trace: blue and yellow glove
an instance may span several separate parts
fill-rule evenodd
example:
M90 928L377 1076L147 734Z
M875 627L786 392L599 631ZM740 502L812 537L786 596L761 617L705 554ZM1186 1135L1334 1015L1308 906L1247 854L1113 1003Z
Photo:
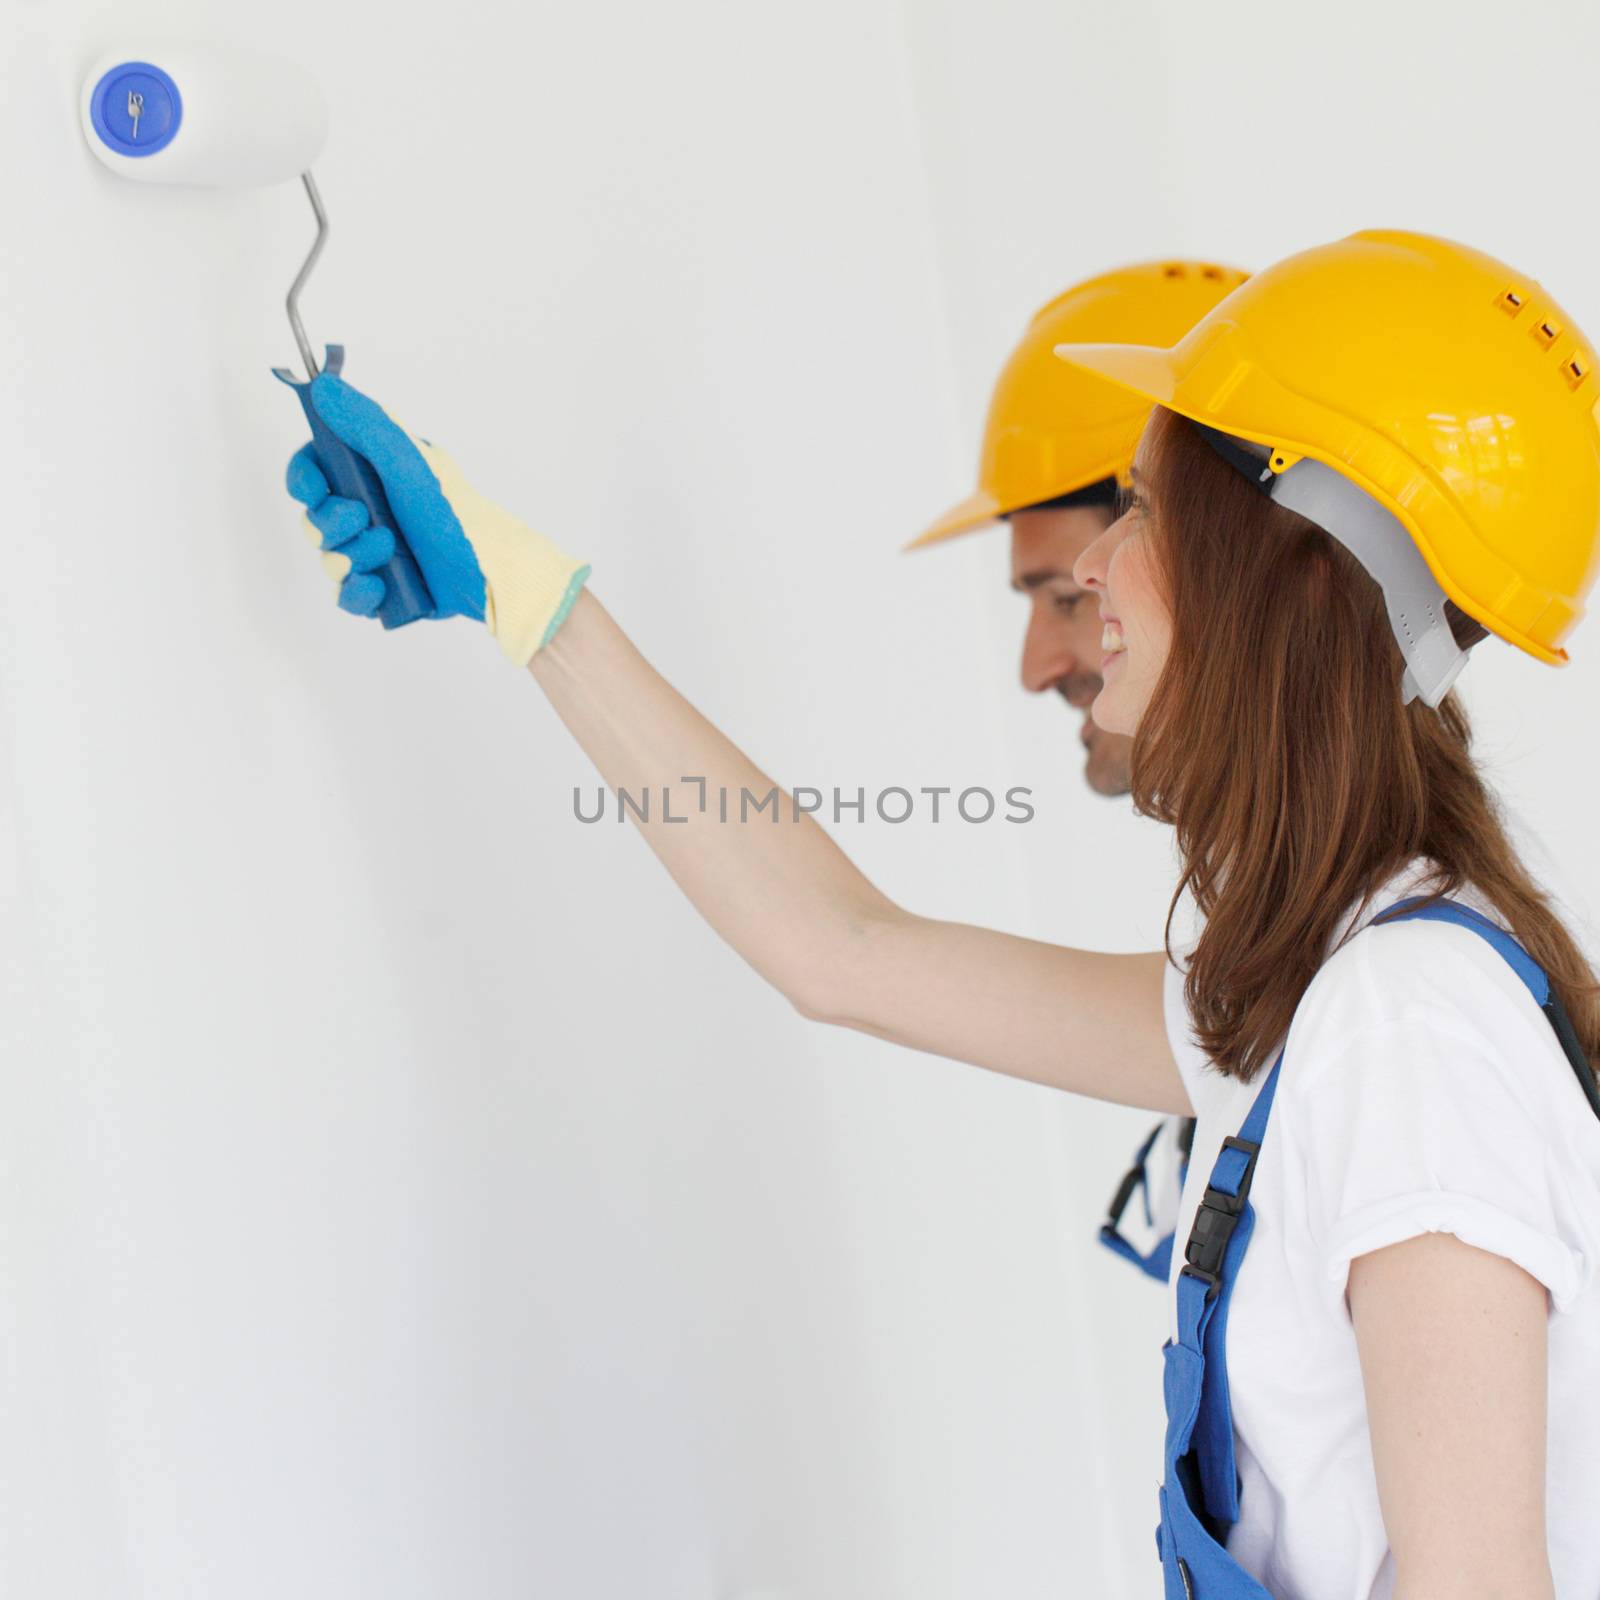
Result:
M401 429L375 402L332 374L322 373L310 385L317 412L342 441L372 464L379 476L399 530L410 547L435 603L435 616L469 616L484 622L510 661L525 666L563 623L591 569L472 489L447 453ZM395 555L394 537L386 527L374 526L365 504L333 495L309 442L289 461L287 491L306 506L307 529L323 550L323 568L339 585L339 606L358 615L372 615L382 605L386 586L376 571Z

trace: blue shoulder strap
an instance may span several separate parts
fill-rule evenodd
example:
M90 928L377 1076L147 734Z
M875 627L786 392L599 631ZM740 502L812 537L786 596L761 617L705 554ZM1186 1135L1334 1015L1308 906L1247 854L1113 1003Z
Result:
M1247 1203L1256 1160L1265 1133L1284 1058L1281 1050L1237 1135L1224 1139L1193 1221L1176 1287L1177 1342L1200 1357L1201 1381L1191 1441L1204 1508L1224 1528L1238 1519L1238 1484L1225 1348L1226 1326L1233 1285L1254 1227L1254 1209ZM1168 1395L1169 1415L1174 1396Z

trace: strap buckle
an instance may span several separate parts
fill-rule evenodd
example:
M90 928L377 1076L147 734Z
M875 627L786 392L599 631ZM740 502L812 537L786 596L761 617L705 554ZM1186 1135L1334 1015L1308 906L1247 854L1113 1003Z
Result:
M1205 1282L1207 1301L1214 1299L1221 1288L1221 1270L1227 1247L1247 1203L1260 1143L1229 1135L1224 1141L1222 1149L1238 1149L1247 1158L1236 1192L1232 1194L1208 1184L1197 1210L1185 1249L1185 1263L1180 1272Z

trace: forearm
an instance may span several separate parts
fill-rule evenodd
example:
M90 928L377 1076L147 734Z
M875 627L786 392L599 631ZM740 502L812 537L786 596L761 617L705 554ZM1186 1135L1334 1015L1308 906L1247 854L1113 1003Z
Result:
M894 909L809 815L797 816L791 798L654 670L596 599L586 591L550 644L534 656L529 669L610 788L651 797L647 819L630 806L626 812L680 887L709 923L752 967L810 1016L825 1012L859 952L868 925ZM776 790L778 811L741 806L743 792L762 800Z

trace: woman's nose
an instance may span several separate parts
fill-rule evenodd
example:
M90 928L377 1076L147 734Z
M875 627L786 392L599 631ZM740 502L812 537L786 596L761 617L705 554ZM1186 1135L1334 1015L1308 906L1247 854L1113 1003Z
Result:
M1119 520L1110 525L1081 551L1074 564L1072 572L1073 580L1081 588L1102 593L1105 588L1105 573L1111 551L1118 536Z

